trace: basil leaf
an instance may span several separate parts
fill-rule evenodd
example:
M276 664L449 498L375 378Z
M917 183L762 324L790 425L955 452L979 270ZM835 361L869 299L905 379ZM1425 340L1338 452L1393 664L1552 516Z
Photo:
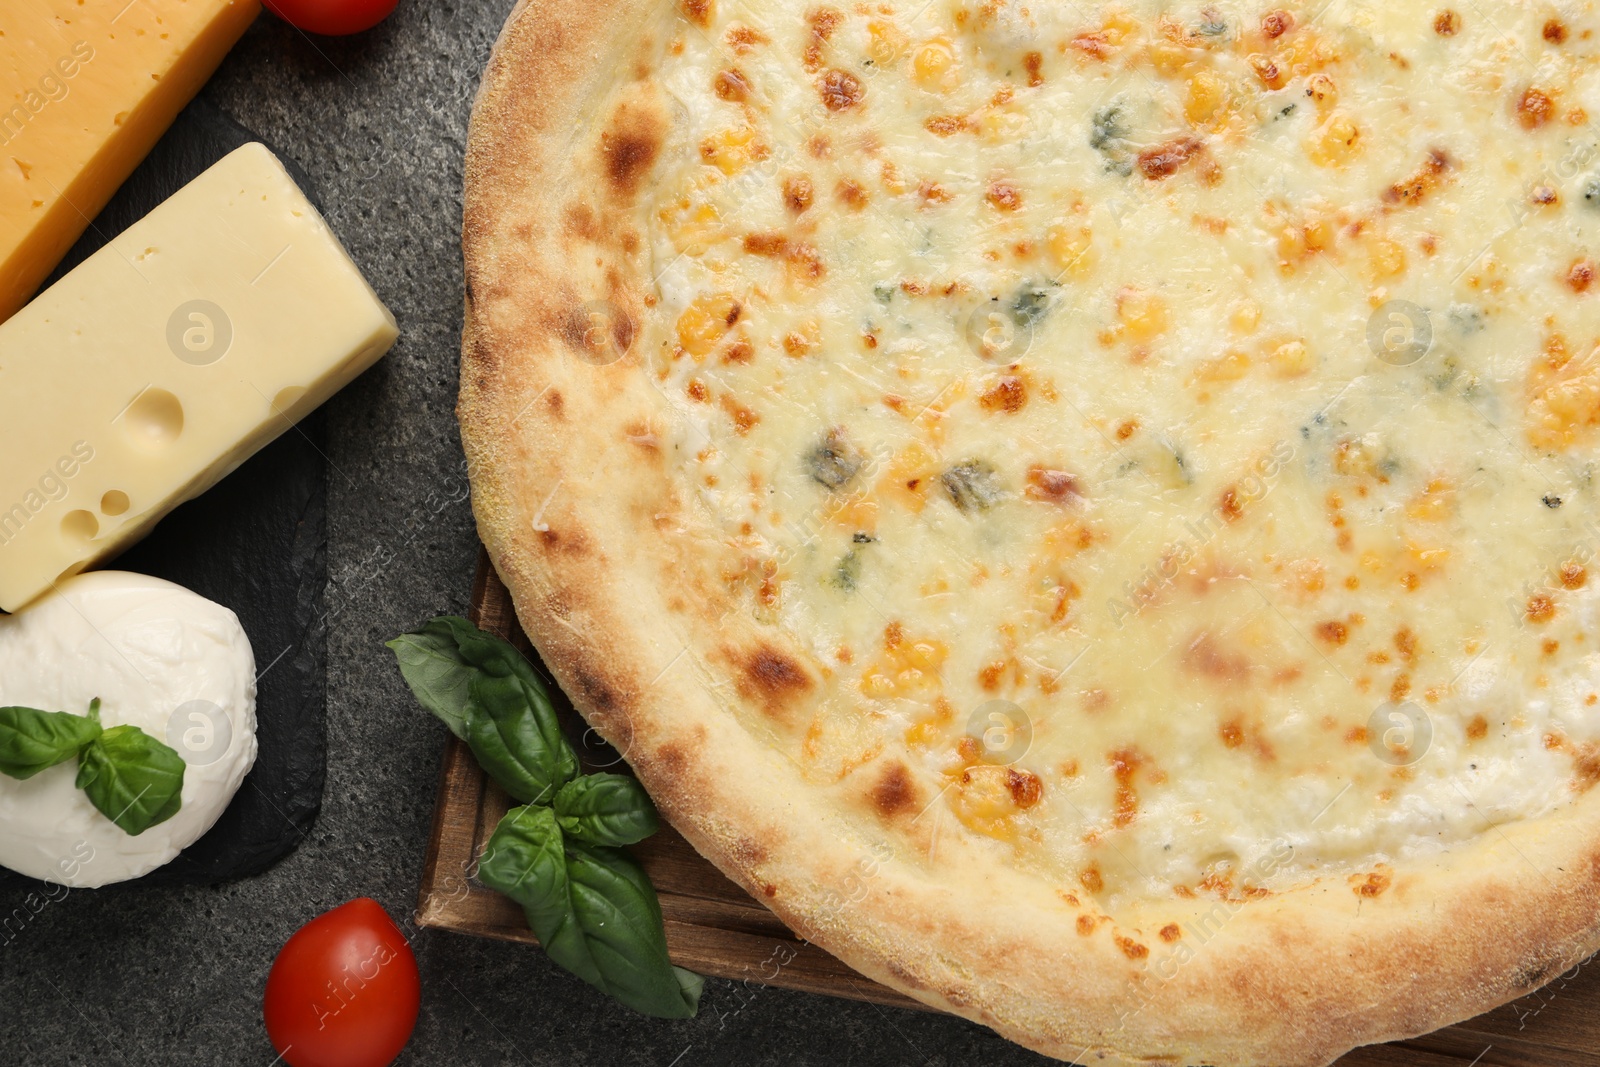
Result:
M24 780L74 757L88 744L101 734L102 729L96 718L64 712L48 712L22 707L2 707L0 711L0 772L12 778Z
M498 824L479 861L478 878L483 884L510 897L527 908L533 903L563 899L565 895L566 869L562 833L550 808L529 805L512 809Z
M82 750L76 783L97 809L133 837L170 818L180 809L185 763L173 749L134 726L122 725L107 729Z
M553 806L564 830L573 837L591 844L613 846L633 844L654 834L659 827L659 819L653 803L639 782L631 776L608 773L595 773L568 783L556 797Z
M458 738L463 738L469 680L477 667L461 653L462 643L474 641L474 636L489 637L466 620L458 617L446 616L433 619L416 631L402 635L387 644L396 656L402 675L423 707L443 721Z
M567 841L567 866L571 911L568 918L546 934L535 929L550 956L566 968L640 1013L661 1018L691 1018L697 1013L703 979L670 964L659 901L642 867L622 850Z
M562 733L558 721L542 686L536 690L516 671L499 677L483 669L471 679L463 734L482 767L513 797L525 803L548 803L561 787L578 775L578 759Z
M496 829L480 861L478 880L522 904L529 925L555 963L626 1005L645 1014L665 1018L687 1018L695 1015L704 980L669 963L659 903L644 871L624 852L565 839L552 809L531 805L510 811Z
M473 677L483 673L497 679L515 679L538 726L537 733L560 761L562 750L571 751L562 738L558 720L542 678L532 664L510 643L484 631L458 616L439 616L419 629L387 643L395 653L403 676L424 708L442 720L457 737L470 742L466 722ZM537 760L535 753L521 753L526 760ZM567 778L576 774L576 760L573 756L574 771Z

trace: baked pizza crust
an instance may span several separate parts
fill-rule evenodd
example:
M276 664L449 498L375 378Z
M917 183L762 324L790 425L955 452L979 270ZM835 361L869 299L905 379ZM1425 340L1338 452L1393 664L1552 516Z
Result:
M1353 1046L1419 1035L1527 994L1600 947L1600 794L1591 791L1557 815L1492 829L1429 860L1397 866L1381 891L1364 894L1335 879L1242 905L1211 902L1211 935L1177 964L1154 968L1142 946L1157 942L1163 917L1156 908L1107 919L974 847L941 843L937 865L918 857L916 817L929 801L889 758L851 777L871 790L816 786L744 725L735 708L777 717L806 700L821 668L779 634L739 615L692 550L701 518L670 486L663 422L670 416L632 345L652 290L637 204L660 158L676 150L672 113L645 60L678 11L661 0L524 0L508 20L485 76L467 146L464 236L468 303L459 412L479 529L527 632L580 711L628 760L670 821L699 851L796 931L873 979L1055 1058L1104 1063L1326 1064Z

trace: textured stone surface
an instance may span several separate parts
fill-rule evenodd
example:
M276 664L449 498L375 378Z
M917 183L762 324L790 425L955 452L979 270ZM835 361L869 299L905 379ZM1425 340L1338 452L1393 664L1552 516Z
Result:
M263 15L205 92L206 97L278 146L312 175L332 225L400 321L403 340L385 361L331 403L327 417L330 529L328 772L322 815L296 852L264 875L216 888L74 891L31 913L22 899L0 899L0 913L30 916L0 933L0 1064L269 1065L274 1059L259 1016L267 967L283 941L308 918L358 895L373 896L398 918L414 908L444 731L411 704L382 641L434 613L464 611L477 551L453 415L462 276L458 251L461 165L468 112L481 67L511 0L459 3L404 0L395 18L354 41L310 40ZM1014 1064L1044 1062L963 1021L720 981L709 981L700 1018L672 1023L646 1020L613 1005L549 964L538 950L425 931L413 939L423 972L423 1014L402 1065L743 1064Z

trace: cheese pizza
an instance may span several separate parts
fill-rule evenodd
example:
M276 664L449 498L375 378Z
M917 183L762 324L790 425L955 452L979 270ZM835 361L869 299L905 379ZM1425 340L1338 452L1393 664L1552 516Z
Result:
M1440 5L1362 0L1070 3L1053 0L550 0L518 7L497 45L473 119L464 228L469 302L459 407L481 533L531 635L579 708L622 753L693 845L802 934L877 980L1057 1058L1110 1063L1325 1064L1355 1045L1422 1033L1526 994L1600 945L1600 636L1596 462L1600 457L1600 16L1591 2Z

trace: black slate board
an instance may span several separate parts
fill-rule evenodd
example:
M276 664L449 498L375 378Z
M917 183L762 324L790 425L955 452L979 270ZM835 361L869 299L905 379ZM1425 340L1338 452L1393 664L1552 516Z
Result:
M322 605L328 574L326 555L326 462L321 450L321 416L313 415L252 458L210 492L172 512L147 539L105 567L154 575L181 584L237 613L254 647L258 673L258 758L233 802L215 826L173 862L131 885L211 884L259 873L291 851L309 830L320 808L325 772L325 636ZM203 100L192 104L103 211L46 284L56 280L232 150L258 138ZM32 881L0 868L0 886L8 895ZM305 174L285 159L291 174L316 204Z

